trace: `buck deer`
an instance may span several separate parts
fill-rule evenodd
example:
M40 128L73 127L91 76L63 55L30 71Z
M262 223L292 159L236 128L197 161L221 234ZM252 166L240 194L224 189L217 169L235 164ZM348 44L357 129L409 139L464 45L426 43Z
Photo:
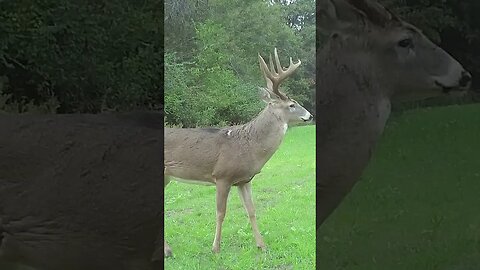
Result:
M294 100L286 96L279 88L281 82L291 75L299 66L301 62L294 63L290 57L290 66L285 70L281 67L276 48L274 53L275 59L276 71L270 56L270 70L262 57L258 55L261 70L267 83L267 88L262 88L263 98L267 105L256 118L245 124L217 129L205 129L199 128L189 129L165 128L164 163L165 187L171 179L182 181L212 185L216 186L216 228L212 251L216 253L220 251L222 225L225 217L227 200L231 186L237 186L243 204L248 214L256 243L259 248L265 249L265 244L258 228L252 196L250 181L262 168L278 148L285 134L289 123L297 121L309 121L314 117ZM165 240L164 245L165 256L171 256L171 250Z
M360 177L370 158L389 116L391 101L413 100L436 96L456 90L465 90L469 88L471 76L454 58L433 43L416 27L402 20L375 1L363 0L319 0L317 12L317 21L323 31L330 34L329 40L317 57L317 113L322 116L317 123L317 226L321 225L340 203Z
M76 114L66 115L18 115L0 114L0 269L18 269L13 265L27 265L39 270L153 270L158 268L162 256L161 229L163 220L161 168L163 143L163 113L146 113L103 114L91 115Z

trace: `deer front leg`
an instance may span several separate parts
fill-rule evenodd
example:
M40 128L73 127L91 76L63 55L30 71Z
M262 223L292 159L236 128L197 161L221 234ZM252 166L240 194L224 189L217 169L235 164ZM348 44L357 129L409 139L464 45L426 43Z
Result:
M226 207L228 196L230 189L231 185L222 181L217 181L216 186L216 229L215 238L213 244L212 251L215 253L219 253L220 251L221 234L222 226L226 212Z
M172 255L172 251L168 244L167 243L165 239L164 242L164 256L167 257L171 257Z
M168 244L167 243L165 239L164 242L164 255L165 257L169 257L172 256L172 251ZM164 176L164 190L170 181L168 177L169 176ZM164 221L165 219L165 212L164 214Z
M249 181L248 183L241 185L238 186L238 191L244 206L247 212L253 232L255 239L257 247L262 249L263 251L267 250L265 245L262 237L258 228L257 222L256 219L255 208L253 202L251 187L251 183Z

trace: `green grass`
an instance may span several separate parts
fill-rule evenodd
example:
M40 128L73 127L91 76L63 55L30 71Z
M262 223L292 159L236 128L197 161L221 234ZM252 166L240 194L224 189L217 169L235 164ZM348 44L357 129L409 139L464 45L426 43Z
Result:
M165 236L174 253L174 257L165 259L165 268L169 270L174 269L243 269L315 269L315 126L304 126L289 129L283 142L279 149L252 182L254 199L259 227L268 250L264 253L257 249L247 215L240 201L236 187L231 190L227 207L227 212L222 231L222 242L220 254L212 254L211 249L215 231L215 187L191 185L172 181L165 190L166 213L165 222Z
M412 111L393 117L389 123L383 138L364 176L347 198L319 231L319 268L329 270L435 270L480 270L480 105L465 105Z

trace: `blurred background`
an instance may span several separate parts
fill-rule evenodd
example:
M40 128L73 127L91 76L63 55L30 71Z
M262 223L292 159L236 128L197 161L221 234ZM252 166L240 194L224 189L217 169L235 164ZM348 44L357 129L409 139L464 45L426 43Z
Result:
M21 1L0 1L0 111L12 112L81 113L96 113L104 111L126 111L140 109L155 110L161 107L163 84L161 70L163 59L163 6L161 1L144 0L94 1L56 0L23 0Z

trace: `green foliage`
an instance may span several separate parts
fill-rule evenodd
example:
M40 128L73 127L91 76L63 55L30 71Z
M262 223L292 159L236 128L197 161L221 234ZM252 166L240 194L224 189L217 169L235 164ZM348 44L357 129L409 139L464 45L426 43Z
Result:
M20 100L14 100L12 94L2 92L4 89L8 88L8 77L4 76L0 76L0 112L15 113L55 113L59 106L58 100L53 96L50 97L40 104L36 104L33 100L28 100L24 98Z
M172 42L166 44L167 55L175 55L166 57L165 94L165 109L167 122L174 124L181 124L188 127L244 123L254 117L263 107L258 95L258 86L265 85L258 66L257 54L261 53L264 57L273 52L273 48L277 46L283 64L288 65L288 57L301 59L303 63L295 75L283 84L283 90L293 98L303 103L307 109L314 110L315 45L315 22L311 15L315 8L313 1L298 1L301 5L290 5L265 1L239 1L216 0L208 2L208 7L194 14L202 14L192 18L193 22L190 26L177 22L178 26L171 29L185 29L180 33L166 31L166 38ZM308 20L292 20L296 13L297 18L310 13ZM175 24L175 20L170 15L169 23ZM176 46L183 43L191 46Z
M224 70L214 64L209 67L200 68L192 65L188 66L188 63L176 63L174 54L167 53L165 60L165 112L166 122L173 124L181 124L186 127L213 125L221 125L239 123L246 119L251 118L260 109L257 91L251 91L256 87L244 83L238 80L230 70ZM212 56L207 49L206 51L198 56L198 62L205 62L212 58L221 59L224 57L216 54Z
M69 0L56 1L48 0L36 1L27 0L23 1L3 1L0 5L0 74L8 77L9 82L3 92L11 95L10 103L25 101L40 104L47 102L53 96L60 102L58 112L98 112L104 110L130 110L136 108L155 108L160 106L161 88L160 70L162 65L162 22L159 17L161 5L153 1L134 2L126 0L111 2L91 2L85 3Z

